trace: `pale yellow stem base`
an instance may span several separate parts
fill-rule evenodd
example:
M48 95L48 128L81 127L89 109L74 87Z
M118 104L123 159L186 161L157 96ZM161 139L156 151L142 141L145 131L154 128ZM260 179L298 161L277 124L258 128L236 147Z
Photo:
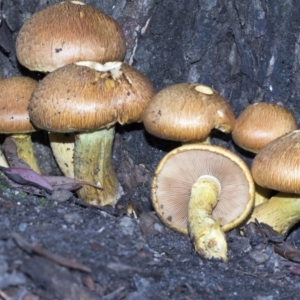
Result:
M255 197L254 206L257 206L269 200L270 199L272 194L272 190L271 190L267 188L262 187L256 184L255 185Z
M70 178L74 178L74 147L75 137L74 133L59 133L49 132L48 135L52 152L59 167L62 172L65 176Z
M23 133L25 134L15 134L11 135L11 137L14 141L16 145L18 157L27 163L31 169L38 173L41 173L39 166L34 153L33 145L31 139L31 135L29 134Z
M8 168L9 166L7 161L2 151L0 149L0 166Z
M117 179L116 173L114 171L111 163L112 157L112 150L114 135L114 127L107 129L102 129L96 132L82 133L75 135L74 162L74 174L76 179L85 181L102 186L102 190L91 186L85 185L79 190L77 194L81 199L90 204L99 206L110 205L114 206L121 195L121 188Z
M220 185L217 179L211 176L202 176L192 185L190 201L188 208L188 223L189 233L193 241L196 250L202 257L210 259L210 258L214 258L227 261L227 244L225 235L220 225L220 220L214 220L211 214L213 209L217 205L217 200L220 190Z
M278 193L269 200L255 207L248 222L254 222L257 220L262 223L266 223L279 233L285 235L286 235L293 226L300 221L300 196L295 194Z

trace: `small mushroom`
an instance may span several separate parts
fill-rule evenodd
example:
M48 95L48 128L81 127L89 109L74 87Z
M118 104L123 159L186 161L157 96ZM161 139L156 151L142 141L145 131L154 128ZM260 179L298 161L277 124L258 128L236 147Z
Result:
M126 50L126 43L125 36L121 28L113 18L92 6L79 1L64 1L51 5L32 15L24 24L20 30L16 40L16 54L19 61L22 65L31 70L43 72L50 72L58 68L70 63L89 60L104 63L108 61L119 61L123 60Z
M279 137L287 133L297 129L297 123L294 114L288 109L280 105L263 102L258 102L246 107L244 111L240 114L236 120L235 126L232 132L232 138L236 145L245 150L255 154L258 152L269 143ZM256 184L255 206L269 200L272 194L272 190L260 186Z
M0 108L1 106L0 115L1 120L0 127L0 133L10 135L16 144L18 156L22 159L36 172L41 173L35 156L30 133L36 131L36 129L29 120L29 115L27 109L28 103L33 91L37 85L37 82L29 77L20 76L18 77L13 77L0 80Z
M254 183L250 172L247 166L238 156L226 149L216 146L198 143L181 146L168 153L160 162L156 168L152 185L152 203L160 219L169 227L181 233L190 235L194 243L196 251L205 258L215 258L227 261L227 244L224 232L233 229L242 223L250 215L254 201Z
M242 148L253 153L257 153L270 142L287 133L297 129L297 122L293 113L288 109L280 105L263 102L260 102L247 106L244 111L240 114L236 120L235 126L232 132L232 138L237 145Z
M146 108L143 116L143 120L146 130L150 133L158 137L171 140L183 142L203 142L208 138L211 131L214 128L218 129L223 132L229 133L233 129L235 122L235 116L228 102L218 93L213 89L204 85L196 83L182 83L169 86L157 93L149 103Z
M260 151L256 156L253 161L251 170L254 181L264 187L272 189L281 192L270 199L270 200L255 207L248 222L250 222L256 219L260 222L268 224L275 230L284 235L290 230L290 228L300 220L300 207L299 203L300 185L300 177L299 173L300 163L300 130L296 130L282 136L271 142Z
M64 133L75 133L74 158L74 174L76 179L86 181L103 186L102 190L89 186L84 186L78 191L78 195L85 201L94 205L114 205L121 194L121 189L111 163L113 141L116 122L122 124L141 121L143 110L154 93L154 89L150 81L141 73L126 63L116 62L107 63L103 65L96 62L79 62L74 64L69 64L48 74L40 81L31 98L29 105L29 114L32 121L37 127L48 131Z

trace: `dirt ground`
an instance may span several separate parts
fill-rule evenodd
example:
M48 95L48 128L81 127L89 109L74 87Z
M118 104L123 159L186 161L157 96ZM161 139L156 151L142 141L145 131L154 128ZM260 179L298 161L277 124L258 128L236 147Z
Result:
M182 299L186 300L207 299L298 299L300 290L300 265L292 262L274 253L273 245L267 242L254 245L248 238L242 236L235 230L227 234L229 253L228 263L212 260L205 260L195 253L189 238L170 230L160 223L151 208L150 201L149 188L154 162L147 160L144 152L147 140L147 136L140 125L119 129L116 137L114 155L114 163L124 190L124 194L115 209L88 206L78 200L75 195L65 194L37 196L9 186L2 175L0 179L0 224L1 228L0 241L0 299L21 299L25 300L48 299L106 299ZM48 148L41 143L35 143L37 155L41 158L40 163L44 172L59 173ZM288 237L289 243L300 248L300 229L295 229ZM126 216L126 205L131 202L139 218ZM163 156L165 150L151 149L157 159ZM132 145L133 140L139 140L138 145ZM162 140L162 148L167 148Z
M153 172L162 156L181 144L156 138L146 133L142 124L117 126L114 147L113 163L124 192L115 209L109 207L99 208L85 205L75 195L65 191L51 195L44 193L40 195L10 186L0 171L0 300L77 300L102 299L106 300L175 299L183 300L214 299L252 299L256 300L299 299L300 287L300 265L275 253L272 239L257 239L240 235L237 229L226 234L229 250L227 263L213 260L205 260L195 253L189 238L166 228L156 217L150 202L150 186ZM299 35L299 2L287 0L279 1L275 5L273 1L199 0L125 0L95 1L86 1L111 15L121 24L127 39L127 52L125 60L149 77L157 90L174 83L183 82L199 82L212 86L228 99L237 116L248 104L260 101L279 103L293 110L299 123L300 116ZM39 80L43 76L27 70L18 64L15 54L15 40L22 23L36 11L59 0L5 0L0 2L0 73L4 78L17 75L26 75ZM52 156L45 133L37 133L33 137L37 157L43 174L60 175L59 170ZM252 157L234 146L230 137L214 133L212 143L228 148L238 154L250 165ZM289 244L300 250L300 228L294 228L286 239ZM135 214L130 216L126 215L128 205L133 207ZM0 145L5 137L0 135Z

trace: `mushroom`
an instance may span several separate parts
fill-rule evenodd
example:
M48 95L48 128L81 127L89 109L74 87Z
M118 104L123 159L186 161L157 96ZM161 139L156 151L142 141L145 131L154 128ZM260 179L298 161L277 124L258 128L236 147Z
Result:
M81 61L95 61L103 63L110 61L121 61L125 57L126 49L126 43L125 36L121 28L113 18L92 6L79 1L64 1L51 5L32 15L32 17L26 21L20 30L16 42L16 51L19 62L29 69L34 71L49 72L70 63ZM49 132L49 139L51 148L54 156L63 174L68 177L74 178L73 154L74 138L74 133L64 134Z
M269 143L279 137L287 133L297 129L297 123L294 114L288 109L280 105L263 102L258 102L246 107L244 111L240 114L236 120L235 126L232 132L232 138L236 145L245 150L255 154L258 152ZM272 190L260 186L256 184L256 189L255 206L269 200L272 194Z
M29 115L27 109L28 103L32 93L38 82L28 77L20 76L18 77L13 77L0 80L0 102L1 108L0 112L1 114L0 133L10 135L16 144L18 156L22 159L36 172L41 173L35 156L30 133L36 131L36 129L29 120ZM4 167L8 164L4 162Z
M160 162L156 168L152 184L152 202L155 210L161 220L169 227L183 234L189 234L193 241L196 251L205 258L215 258L227 261L227 245L224 232L232 229L238 226L248 217L252 210L254 199L254 183L250 172L243 160L229 150L216 146L199 143L184 145L169 152Z
M235 122L235 116L228 102L218 93L213 89L204 85L196 83L181 83L166 87L156 94L146 107L143 117L144 124L147 131L156 136L161 138L183 142L202 142L207 139L212 129L215 128L227 133L233 129Z
M273 229L282 234L286 235L292 226L300 221L300 175L299 171L300 165L300 130L296 130L282 136L271 142L260 151L256 156L253 161L251 169L252 175L255 182L264 187L272 189L281 192L277 194L268 201L255 207L248 222L254 221L256 219L260 222L270 225Z
M253 153L257 153L270 142L287 133L297 129L297 122L293 113L288 109L280 105L263 102L260 102L247 106L244 111L240 114L236 120L235 126L232 132L232 138L237 145L242 148Z
M112 148L115 129L114 125L118 122L122 124L141 121L142 113L147 103L154 94L154 89L150 81L141 73L126 63L116 62L107 63L103 65L96 62L79 62L74 64L69 64L50 73L41 80L34 92L29 103L29 114L32 121L37 127L48 131L66 133L75 132L74 165L74 172L75 178L102 185L103 191L90 186L85 186L78 191L80 198L93 205L114 205L122 193L115 173L111 164Z
M88 60L103 63L109 61L121 61L125 57L126 47L126 43L124 34L121 28L113 18L92 6L79 1L64 1L51 5L32 15L24 24L20 30L16 40L16 54L19 61L22 65L31 70L43 72L50 72L69 63Z

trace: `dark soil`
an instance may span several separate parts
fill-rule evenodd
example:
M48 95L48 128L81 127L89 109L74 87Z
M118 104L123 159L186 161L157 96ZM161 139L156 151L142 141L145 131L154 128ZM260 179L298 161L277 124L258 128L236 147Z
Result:
M128 147L127 137L142 137L142 129L117 134L118 147L114 155L119 177L125 188L125 194L114 209L108 207L100 208L85 205L74 195L65 194L38 196L8 186L2 175L0 179L0 224L1 228L0 241L0 287L5 299L159 299L298 299L300 266L274 253L273 245L267 243L251 246L249 239L240 235L238 231L227 232L229 250L228 263L203 259L194 252L190 239L170 230L160 223L150 205L149 187L151 175L151 164L139 164L134 161L144 160L141 146ZM300 248L300 230L294 230L287 240ZM139 217L126 216L127 203L132 203ZM48 150L39 144L37 150L46 155ZM52 158L48 156L47 162L53 163ZM127 189L131 184L132 190Z
M106 207L102 208L92 207L81 202L76 196L67 193L35 195L10 186L0 174L0 299L8 300L101 299L110 300L131 299L253 299L258 300L299 299L300 287L300 265L275 254L272 243L264 240L255 245L236 230L226 234L229 248L228 263L212 260L204 260L194 252L190 239L166 228L156 217L151 205L150 190L152 174L159 160L179 143L161 140L146 133L142 124L118 126L115 140L113 162L125 194L114 208ZM126 60L150 77L157 90L170 84L185 81L201 82L213 86L227 97L237 114L250 103L259 101L278 102L292 109L299 120L299 50L299 4L295 1L236 1L174 0L116 1L87 1L115 17L121 24L127 37L128 49ZM25 20L34 12L47 5L59 1L5 0L0 5L0 71L4 77L23 74L38 79L43 76L26 70L17 64L14 51L14 42L19 29ZM46 135L38 132L33 138L37 156L43 173L56 175L60 174L50 151ZM250 165L252 156L234 147L230 137L214 133L211 143L223 146L237 153ZM295 227L286 240L300 250L300 229ZM126 215L128 205L133 207L135 213L130 216Z

